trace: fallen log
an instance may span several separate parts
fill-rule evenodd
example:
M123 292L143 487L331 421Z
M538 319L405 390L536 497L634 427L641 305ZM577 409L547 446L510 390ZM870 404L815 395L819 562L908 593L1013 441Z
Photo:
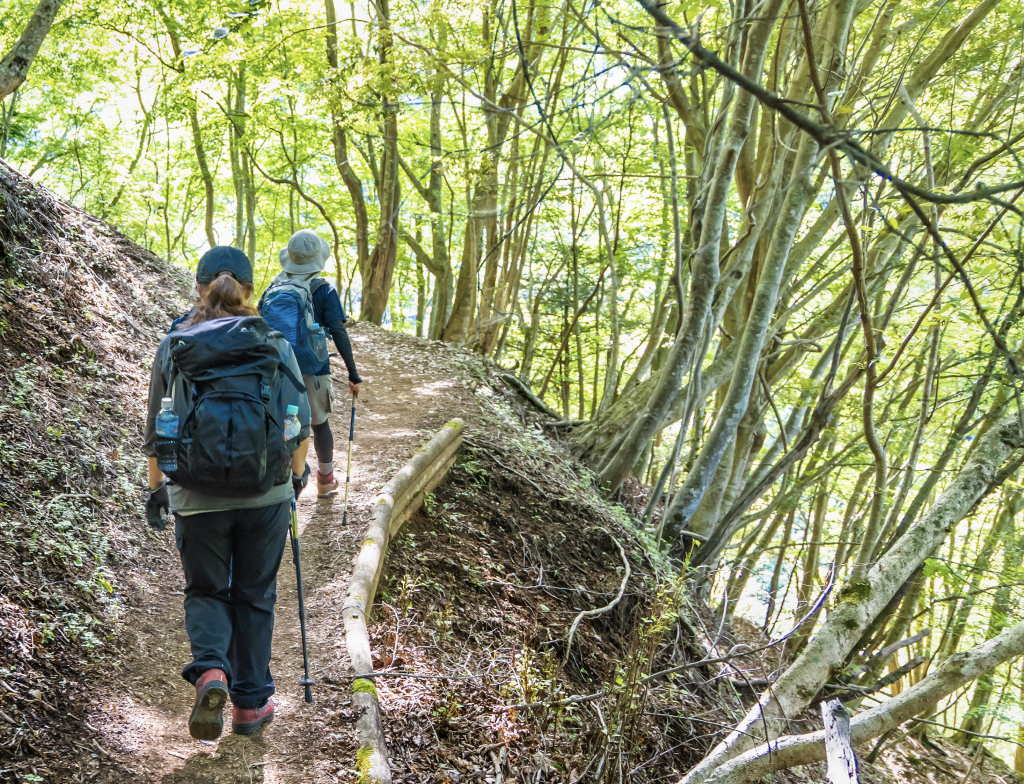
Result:
M375 499L361 549L357 555L343 611L346 641L352 672L366 676L373 671L372 658L367 625L388 546L403 525L422 503L426 495L441 481L454 460L462 441L463 420L455 419L446 424L393 478ZM356 724L358 743L356 766L362 784L391 784L391 776L377 690L371 676L356 678L352 684L352 704L364 709Z

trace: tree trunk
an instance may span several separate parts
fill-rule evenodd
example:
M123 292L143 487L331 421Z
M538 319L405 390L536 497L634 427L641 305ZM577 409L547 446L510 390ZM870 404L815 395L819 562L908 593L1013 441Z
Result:
M999 579L1000 585L996 590L989 613L989 621L986 639L991 639L1001 633L1009 624L1009 615L1012 610L1010 585L1014 580L1014 573L1019 567L1021 556L1020 541L1014 530L1014 517L1021 507L1021 494L1015 491L1007 502L1009 514L1007 524L1010 528L1004 546L1003 562ZM983 733L983 723L985 712L994 691L994 679L992 673L978 678L968 709L960 726L960 731L953 736L953 740L966 747L978 741L977 735Z
M498 250L493 247L496 240L497 175L501 152L513 117L519 112L526 98L526 79L521 62L506 92L497 100L498 76L492 69L493 57L487 67L482 108L485 114L489 144L481 160L468 209L462 258L451 315L442 335L443 340L458 344L474 343L478 337L474 324L477 313L477 290L479 266L483 252L487 250L489 260ZM527 9L527 22L523 37L532 44L523 55L529 67L548 31L547 15L550 11L546 5L538 9L532 0ZM492 18L497 15L496 2L492 1L485 9L482 27L483 46L489 50L495 44L491 31ZM537 19L538 41L530 41L536 15Z
M207 241L210 247L216 246L217 240L214 229L215 197L213 177L209 167L196 106L193 102L188 111L193 140L193 145L204 189L205 199L205 205L204 228Z
M215 202L213 177L209 167L202 135L196 99L189 102L188 112L194 150L204 188L205 200L205 209L204 228L208 245L212 247L218 243L214 230L214 222ZM167 30L175 60L180 63L182 53L177 22L162 5L158 4L157 9ZM184 65L175 66L179 73L184 73Z
M783 566L785 562L786 550L790 544L793 524L795 517L795 509L789 511L783 536L776 557L771 580L769 587L765 622L762 629L767 634L772 626L772 620L776 605L782 606L777 596Z
M483 224L480 214L480 204L486 202L486 196L481 192L481 185L478 183L470 212L467 216L459 271L451 314L441 336L444 341L457 344L464 344L470 341L473 318L476 312L478 271ZM478 177L487 175L478 172Z
M440 123L442 99L444 94L445 72L440 64L435 71L434 80L431 86L431 109L429 125L429 137L431 152L431 166L427 187L430 198L427 203L431 214L431 233L435 283L434 309L431 314L431 322L429 336L438 340L450 316L453 279L443 211L443 194L444 156ZM438 24L438 50L444 52L447 42L447 26L442 19Z
M357 256L356 263L360 273L367 268L369 259L369 222L362 182L348 160L347 138L340 116L332 109L332 142L336 166L350 196L355 226L355 237ZM337 71L339 67L338 52L337 21L334 0L325 0L325 7L327 27L326 44L328 62L331 68ZM336 259L336 286L339 292L343 291L340 259Z
M33 14L26 25L18 41L6 54L0 62L0 102L16 90L24 83L30 68L62 5L65 0L40 0Z
M249 226L246 213L249 200L248 186L246 174L245 145L243 140L246 130L246 79L245 62L239 65L237 76L232 72L228 77L228 98L227 103L231 127L229 131L229 150L235 201L235 224L233 245L237 248L244 250Z
M416 277L417 306L416 317L416 328L415 332L417 337L424 337L424 322L426 315L427 306L426 283L422 264L415 263Z
M396 96L387 93L382 96L383 112L381 127L382 138L381 143L379 203L380 211L376 244L365 265L361 267L362 293L360 319L380 326L387 308L398 250L401 196L397 142L398 134ZM389 66L393 42L390 17L389 0L379 0L376 6L378 13L378 39L379 61L384 68Z
M786 512L780 511L774 514L768 527L760 538L755 542L753 536L749 539L751 546L748 553L741 552L737 559L738 563L734 568L727 587L727 599L729 603L725 614L727 623L731 622L737 604L742 596L753 569L769 547L782 521L786 516Z
M682 379L692 362L703 362L703 357L694 355L703 338L719 278L719 256L730 189L742 145L749 131L754 99L749 93L742 92L737 98L728 127L728 132L715 168L703 215L698 248L691 261L690 295L683 322L662 373L642 413L635 421L622 443L606 457L598 480L607 493L615 492L626 478L653 434L663 426L663 420L679 391ZM748 35L744 73L756 80L760 77L768 42L782 0L771 0L758 21L752 24Z
M746 410L768 327L775 309L779 289L791 246L809 198L811 165L817 152L817 144L805 136L800 146L793 174L762 269L751 311L739 343L737 359L727 395L720 408L712 431L666 515L666 534L670 541L679 542L710 483L728 444L732 439ZM700 563L710 563L716 553L704 554Z

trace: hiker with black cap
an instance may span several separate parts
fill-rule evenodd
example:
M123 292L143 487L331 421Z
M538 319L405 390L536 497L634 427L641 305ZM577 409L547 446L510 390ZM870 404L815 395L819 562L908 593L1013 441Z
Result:
M201 257L196 275L199 299L190 316L161 341L152 367L144 452L149 456L149 488L145 511L151 527L164 529L163 511L173 511L176 539L186 580L184 609L193 660L181 673L197 690L188 727L194 739L215 740L223 730L222 710L230 693L234 733L255 733L273 718L275 685L269 668L276 596L276 580L291 520L292 504L308 480L309 410L296 359L288 342L265 323L253 305L253 269L248 257L236 248L216 246Z
M340 486L333 469L334 440L329 421L333 403L333 391L326 335L328 330L347 368L349 392L357 398L362 380L357 371L345 325L347 319L337 291L321 274L330 255L329 245L312 230L304 229L292 235L287 246L278 253L282 271L265 291L260 301L259 311L270 325L284 334L294 351L301 369L310 407L313 442L318 461L317 487L319 497L333 495Z

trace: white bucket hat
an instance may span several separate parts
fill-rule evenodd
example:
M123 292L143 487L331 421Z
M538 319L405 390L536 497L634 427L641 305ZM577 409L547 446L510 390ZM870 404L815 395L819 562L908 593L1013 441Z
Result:
M282 269L287 273L299 275L310 275L317 274L324 270L325 264L331 254L329 244L310 229L302 229L293 234L288 242L288 246L279 252L279 259Z

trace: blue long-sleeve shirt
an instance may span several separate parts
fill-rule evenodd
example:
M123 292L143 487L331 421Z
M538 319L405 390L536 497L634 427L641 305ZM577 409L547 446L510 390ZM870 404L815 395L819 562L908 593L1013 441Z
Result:
M314 281L312 287L312 301L315 320L330 332L336 347L344 362L348 373L348 378L351 383L361 383L361 379L357 370L352 351L351 343L345 325L347 319L336 288L326 279L321 278ZM330 373L329 359L312 375L326 375Z

